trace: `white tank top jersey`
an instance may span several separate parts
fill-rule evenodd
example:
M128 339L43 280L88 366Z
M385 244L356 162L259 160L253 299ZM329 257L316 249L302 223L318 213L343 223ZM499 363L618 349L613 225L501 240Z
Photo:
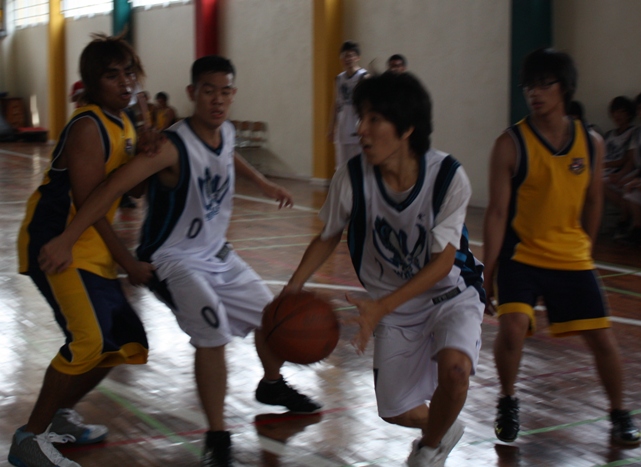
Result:
M620 134L617 134L616 128L605 133L604 140L606 152L605 153L604 162L617 161L624 157L626 152L630 149L634 149L637 143L636 138L638 127L634 126L633 125ZM617 172L620 168L611 168L604 168L604 174L609 174Z
M337 128L335 142L342 144L359 144L359 139L356 133L356 127L358 119L357 115L352 103L352 97L354 89L366 73L366 69L362 68L354 73L350 78L345 71L341 73L336 77L336 97L337 95L336 105L338 113L337 124Z
M189 118L172 125L165 133L178 150L180 163L180 174L178 184L173 188L166 188L155 175L149 180L148 195L148 211L142 230L141 244L137 249L140 260L150 261L159 267L163 261L189 258L195 268L213 272L227 271L226 236L232 211L235 175L234 169L235 131L232 123L226 120L220 128L222 141L220 148L212 148L197 136L189 124Z
M399 203L388 193L378 168L367 163L362 156L358 158L362 169L363 193L363 210L367 214L356 226L352 217L354 186L349 170L349 164L340 167L332 180L328 197L320 213L320 217L326 224L320 238L325 239L341 232L351 220L353 229L357 232L349 241L350 253L359 279L371 297L375 299L396 290L417 274L430 260L431 254L442 252L448 243L459 249L463 232L467 205L471 195L470 183L462 167L456 168L436 219L433 213L433 190L440 167L447 154L431 148L420 160L418 180L405 199ZM392 313L383 318L382 324L401 326L411 326L424 322L428 313L458 287L461 292L467 287L460 268L453 266L449 274L427 291L403 304Z

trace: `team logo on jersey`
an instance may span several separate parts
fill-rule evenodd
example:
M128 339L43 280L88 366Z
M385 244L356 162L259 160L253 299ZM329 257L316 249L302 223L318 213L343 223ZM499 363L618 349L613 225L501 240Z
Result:
M220 209L220 204L229 190L229 175L223 182L219 174L212 177L209 168L206 168L204 178L198 178L199 186L204 208L206 209L205 219L210 220L217 215Z
M578 175L582 173L585 169L585 159L583 158L573 158L571 163L569 166L570 171Z
M423 225L416 224L418 231L418 237L410 251L408 243L408 236L406 232L402 230L397 231L384 219L377 217L374 228L373 237L375 247L384 260L392 266L396 275L405 280L411 279L422 268L420 257L426 248L427 231Z
M131 138L127 138L125 141L125 151L127 155L132 156L133 156L134 152L134 148L133 141Z

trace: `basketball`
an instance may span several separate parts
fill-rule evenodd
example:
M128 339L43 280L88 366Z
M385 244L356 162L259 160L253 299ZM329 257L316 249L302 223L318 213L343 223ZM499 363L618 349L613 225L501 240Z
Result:
M265 307L262 319L262 327L267 345L277 356L292 363L309 364L317 362L327 357L336 347L339 337L340 326L331 304L327 301L310 292L303 291L278 297Z

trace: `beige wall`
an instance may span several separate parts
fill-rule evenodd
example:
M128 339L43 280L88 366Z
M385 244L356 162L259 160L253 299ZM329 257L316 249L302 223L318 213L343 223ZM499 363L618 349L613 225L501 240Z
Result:
M18 30L3 40L7 42L5 48L5 70L7 70L6 90L14 97L23 97L27 108L27 119L29 120L31 113L38 113L41 125L48 121L48 47L48 29L46 24ZM32 109L30 102L36 102Z
M134 10L134 36L133 41L136 49L141 58L147 77L143 87L148 91L152 100L157 92L164 91L169 95L169 104L176 108L179 118L189 115L193 108L185 89L190 79L190 67L195 58L194 29L194 4L186 5L173 5L166 8L153 8L148 10L138 9Z
M510 0L486 0L482 1L454 0L391 1L385 0L347 0L345 19L345 39L354 39L361 45L362 64L366 66L372 62L378 71L384 71L386 59L393 53L401 53L408 58L410 71L418 76L428 89L432 97L434 129L432 141L434 147L454 155L463 165L471 181L473 190L472 206L484 206L487 202L487 159L493 141L508 124L509 102Z
M232 112L232 118L241 120L264 121L268 124L269 148L276 154L298 175L310 177L312 172L312 114L313 110L312 67L312 1L272 0L225 0L223 4L221 17L223 26L221 52L231 59L237 70L236 80L238 91Z
M641 2L637 0L564 0L554 2L554 46L571 54L575 60L579 73L578 87L576 98L584 103L587 119L605 131L613 126L608 117L607 108L610 101L618 95L626 95L633 99L641 92L641 61L639 57L639 47L641 43Z
M434 103L434 146L451 153L463 163L472 182L474 192L472 204L480 206L487 204L487 159L493 140L508 123L508 113L510 0L345 0L344 38L360 41L364 64L371 62L381 71L389 54L400 52L408 56L411 70L429 87ZM312 171L312 2L300 0L225 0L221 3L222 51L237 65L239 90L232 118L267 121L270 131L270 147L298 174L310 178ZM633 97L641 91L641 66L637 51L641 36L638 20L641 16L641 3L637 0L556 0L554 4L555 46L575 56L580 75L577 97L585 103L588 118L606 130L610 125L606 109L610 98L622 94ZM161 90L168 92L172 103L183 116L189 113L191 105L184 93L194 55L193 33L194 13L193 4L134 11L135 43L148 72L146 87L152 94ZM47 26L37 26L15 31L0 42L0 89L22 97L36 96L41 123L47 126ZM111 32L111 15L66 21L67 62L62 72L66 73L68 85L77 79L78 56L92 32Z

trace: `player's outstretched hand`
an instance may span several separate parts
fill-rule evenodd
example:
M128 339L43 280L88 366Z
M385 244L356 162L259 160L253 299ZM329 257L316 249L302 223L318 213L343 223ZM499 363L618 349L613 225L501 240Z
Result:
M128 277L129 282L134 286L144 285L150 282L153 276L153 272L155 268L152 264L144 261L133 261L127 268L126 270Z
M263 192L265 196L269 198L274 199L279 202L279 209L283 207L292 207L294 203L293 202L293 198L290 192L283 187L274 183L267 181L263 187Z
M38 262L40 269L47 274L57 274L62 272L68 268L73 262L72 251L72 245L68 245L60 236L54 238L42 247L39 253Z
M373 334L374 330L382 318L387 312L381 304L377 301L369 299L357 299L346 295L347 301L358 308L359 316L347 318L343 321L347 324L358 324L359 330L353 338L351 342L359 354L362 354L365 350L369 341Z
M164 134L152 128L141 127L137 129L137 133L136 154L144 154L150 157L156 156L160 151L162 145L167 139Z

